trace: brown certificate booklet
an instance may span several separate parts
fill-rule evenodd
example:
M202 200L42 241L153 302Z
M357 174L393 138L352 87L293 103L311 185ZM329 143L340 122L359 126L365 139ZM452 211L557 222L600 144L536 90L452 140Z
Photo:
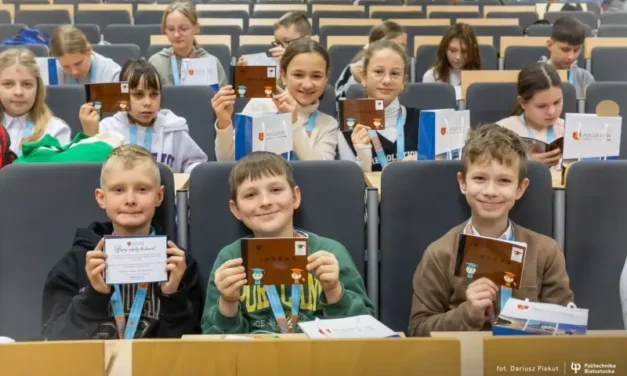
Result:
M241 240L241 252L243 260L243 265L246 269L248 285L278 285L305 284L308 279L308 273L306 269L308 253L308 238L245 238Z
M383 99L342 99L339 107L341 127L343 131L351 131L358 124L363 125L375 130L381 130L385 129L385 120Z
M96 83L86 84L85 86L87 102L93 102L96 110L101 113L124 111L128 111L130 108L130 99L129 86L127 82L117 82L113 83Z
M514 289L518 289L520 287L527 245L523 243L471 235L461 234L460 236L456 262L455 275L461 277L473 280L479 279L485 277L492 281L496 284Z
M276 66L233 66L233 86L237 98L271 98L275 92L277 81L277 72L278 70Z
M529 152L538 153L544 153L558 149L563 150L564 146L564 138L560 137L554 140L550 143L546 143L542 141L536 139L525 137L521 137L521 139L527 147Z

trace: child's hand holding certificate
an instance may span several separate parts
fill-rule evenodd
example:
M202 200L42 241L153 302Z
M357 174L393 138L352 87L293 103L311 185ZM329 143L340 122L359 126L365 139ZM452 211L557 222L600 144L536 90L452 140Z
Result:
M107 255L107 266L105 274L105 280L108 285L117 284L148 283L166 281L168 277L166 268L167 252L167 236L132 236L128 237L106 236L104 243L104 251Z

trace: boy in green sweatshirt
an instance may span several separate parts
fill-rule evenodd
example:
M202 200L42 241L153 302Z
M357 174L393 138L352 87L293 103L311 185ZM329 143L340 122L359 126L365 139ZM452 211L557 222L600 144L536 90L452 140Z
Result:
M248 286L242 258L239 240L222 249L215 262L209 278L206 302L201 324L203 333L213 334L222 333L298 332L297 321L308 321L318 318L339 318L374 313L374 308L366 294L364 284L346 248L336 241L294 228L293 213L300 206L301 198L300 190L295 182L290 164L277 154L266 152L252 152L232 168L229 180L231 191L230 209L234 216L248 227L256 237L306 237L309 243L308 278L302 285L297 315L292 308L291 286L281 285L276 287L282 312L273 313L265 287L261 285ZM286 326L279 325L280 321L288 321Z

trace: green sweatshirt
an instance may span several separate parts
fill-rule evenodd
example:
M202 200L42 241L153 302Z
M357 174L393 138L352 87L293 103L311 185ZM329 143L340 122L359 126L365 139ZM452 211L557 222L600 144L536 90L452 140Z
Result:
M113 146L102 140L93 139L81 132L77 134L71 142L65 145L60 145L59 140L49 135L44 135L44 137L38 141L25 143L22 146L23 155L13 162L16 163L40 163L45 162L58 163L81 162L103 162L113 150Z
M343 294L339 301L333 304L328 304L319 281L309 274L308 283L304 284L300 299L299 322L311 321L317 318L340 318L365 314L374 315L375 311L373 305L366 294L364 283L353 262L347 250L339 242L310 233L306 233L309 238L309 254L322 250L334 254L338 261L340 268L340 274L339 279L344 288ZM263 286L244 286L240 292L239 310L235 317L226 317L221 314L218 309L219 292L215 284L215 272L225 261L241 257L240 239L222 249L215 262L209 278L205 306L201 323L203 333L209 334L266 332L281 333L273 314ZM288 321L291 327L291 285L279 285L277 289ZM297 325L293 332L301 332Z

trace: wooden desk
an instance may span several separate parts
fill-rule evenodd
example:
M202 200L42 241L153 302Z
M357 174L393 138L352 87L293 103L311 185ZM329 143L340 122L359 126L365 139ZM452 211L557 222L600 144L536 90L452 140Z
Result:
M181 190L185 190L189 188L190 180L190 174L186 173L174 173L174 181L175 191Z
M431 11L432 12L479 12L479 6L475 5L452 5L454 6L448 5L427 5L426 10L427 16L429 19Z
M266 374L271 375L289 375L295 372L300 376L315 376L327 374L371 376L390 375L460 375L459 339L453 338L417 338L350 340L332 339L311 339L299 337L289 337L281 339L237 340L225 340L218 338L209 338L205 340L145 340L133 341L132 356L132 376L138 376L163 374L198 375L218 375L222 376Z
M584 48L584 55L585 59L591 59L592 54L592 50L596 47L623 47L627 46L627 37L593 37L589 37L585 39Z
M551 170L552 184L553 189L563 189L566 187L565 186L562 182L562 171L557 171Z
M459 338L461 346L460 352L461 356L461 376L483 376L484 356L484 341L489 338L497 338L492 336L492 332L432 332L431 336L435 338ZM623 336L627 337L627 331L588 331L586 336L590 337L607 336ZM507 336L508 338L529 338L520 336ZM498 338L502 338L506 336L499 336ZM554 373L557 374L564 374L562 373Z
M536 8L535 5L509 5L505 6L499 5L493 5L495 6L489 5L491 6L484 6L483 9L484 17L487 18L487 15L491 12L506 12L510 13L525 12L536 12Z
M40 375L55 376L78 375L103 375L105 368L105 345L103 341L54 341L52 342L22 342L0 345L0 367L2 367L1 375Z
M540 46L545 48L547 43L548 38L546 37L515 36L502 36L500 39L500 53L501 57L505 57L507 47L514 46L531 46L536 47Z
M380 195L381 191L381 176L382 172L365 172L364 175L365 181L367 186L371 188L376 188L379 192Z

